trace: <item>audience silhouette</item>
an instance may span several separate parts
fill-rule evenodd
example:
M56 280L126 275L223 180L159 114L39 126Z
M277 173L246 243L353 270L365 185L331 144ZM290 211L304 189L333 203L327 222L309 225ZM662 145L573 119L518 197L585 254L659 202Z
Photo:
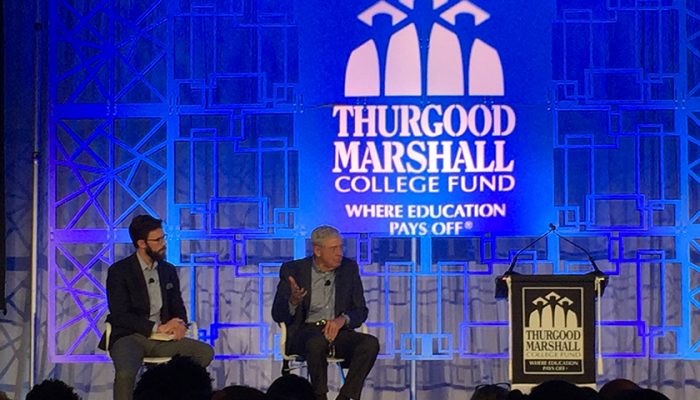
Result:
M151 367L142 375L134 390L134 400L209 400L212 395L212 380L206 369L189 357L175 356L169 362Z
M81 397L76 394L73 388L61 380L47 379L33 387L27 395L25 399L28 400L81 400Z
M269 398L265 393L257 389L242 385L231 385L219 390L215 391L211 398L213 400L265 400Z
M270 400L314 400L315 394L312 386L308 380L297 375L289 374L287 375L283 375L278 378L271 384L266 393Z
M243 385L231 385L215 391L212 390L212 380L206 369L189 357L175 356L169 362L151 367L142 376L136 386L134 393L134 400L315 400L315 394L311 383L303 377L291 374L280 376L269 387L266 392ZM518 390L510 390L510 385L506 383L477 385L469 400L655 400L670 400L670 398L656 390L641 387L628 379L618 378L605 383L598 392L593 388L584 386L580 387L564 380L549 380L534 387L527 395ZM60 380L48 379L34 386L26 396L26 400L82 400L72 387ZM0 391L0 400L9 400L6 394Z

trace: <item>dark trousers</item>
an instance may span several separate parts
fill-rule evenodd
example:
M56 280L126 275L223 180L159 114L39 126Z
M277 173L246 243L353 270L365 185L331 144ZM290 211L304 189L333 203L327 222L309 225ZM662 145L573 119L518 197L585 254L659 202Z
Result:
M144 357L171 357L175 355L189 356L196 362L204 367L208 366L214 355L212 347L203 342L187 338L177 341L158 341L150 340L141 334L133 334L118 339L110 348L110 354L115 367L115 376L113 394L115 400L131 400L133 394L136 377L143 363Z
M365 378L373 367L379 351L379 344L377 338L371 335L365 334L348 329L342 329L334 341L335 357L344 359L349 368L344 385L340 388L340 393L352 399L359 400ZM290 341L290 353L302 355L305 357L312 385L317 395L323 395L328 392L327 381L327 360L329 345L320 328L312 325L305 325L294 333Z

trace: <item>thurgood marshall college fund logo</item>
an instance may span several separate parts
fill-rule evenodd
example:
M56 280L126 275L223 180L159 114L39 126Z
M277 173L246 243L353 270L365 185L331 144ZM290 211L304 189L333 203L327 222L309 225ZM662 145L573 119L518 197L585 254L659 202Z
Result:
M553 373L562 374L579 374L583 372L583 353L584 341L583 336L582 313L583 291L579 288L523 288L523 317L524 373L543 374Z
M382 67L377 42L373 39L368 40L352 51L347 64L345 79L345 97L357 96L368 97L381 96L381 72L384 71L384 96L418 96L425 94L432 96L461 96L465 94L465 81L469 96L504 96L503 69L498 51L478 37L472 41L468 57L463 54L463 47L456 28L458 14L468 14L473 16L475 25L479 26L490 18L490 14L476 5L466 0L462 0L440 12L430 28L430 32L426 63L422 62L416 23L410 22L391 34ZM371 27L375 16L382 14L390 16L392 27L399 26L409 17L407 13L385 1L381 0L358 15L359 20ZM449 2L448 0L432 0L433 10L439 10ZM400 0L399 3L410 10L414 10L415 0ZM422 75L426 73L426 88L422 88ZM427 71L421 70L424 64Z
M469 35L469 20L477 27L492 18L488 12L468 0L380 0L355 16L372 29L379 25L388 29L376 29L368 39L349 52L345 66L344 93L345 98L366 98L366 103L334 104L331 117L335 120L331 173L335 193L341 195L347 219L378 220L391 235L459 234L474 227L476 220L483 226L497 218L506 222L510 217L507 204L499 194L516 190L516 160L507 151L508 137L516 131L516 114L511 106L472 97L477 96L505 96L504 72L499 52L484 40ZM384 194L384 204L372 203L377 194ZM436 204L434 195L440 194L443 200ZM424 96L432 96L427 105Z

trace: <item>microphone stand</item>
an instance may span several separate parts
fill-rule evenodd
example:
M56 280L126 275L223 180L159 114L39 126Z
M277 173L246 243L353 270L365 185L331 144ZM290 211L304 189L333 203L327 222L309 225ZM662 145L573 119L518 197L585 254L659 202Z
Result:
M495 281L496 286L495 291L495 299L504 299L508 297L508 292L506 278L511 275L517 274L514 270L519 256L526 250L529 249L542 239L553 233L564 241L572 245L576 248L582 251L586 255L589 262L593 269L593 271L589 273L595 276L601 278L600 285L600 296L602 296L608 283L608 277L597 265L593 257L588 250L562 235L556 231L556 226L550 223L547 231L535 239L517 252L513 258L506 272L502 275L497 277Z
M508 269L503 275L496 277L495 284L495 299L504 299L508 297L508 291L506 279L509 275L517 274L514 270L516 264L519 256L526 250L530 249L532 247L538 242L546 237L555 231L556 227L550 222L549 229L517 252L511 261Z
M553 232L555 229L551 223L550 228L544 233L535 239L516 253L511 262L508 269L504 275L508 275L512 274L515 266L517 262L519 256L526 250L533 246L542 239L546 237Z
M597 265L593 257L588 250L571 240L560 234L556 230L556 226L550 223L550 228L555 234L555 235L571 245L585 253L587 257L589 262L593 268L593 271L589 273L602 279L600 287L601 287L601 291L600 296L603 295L608 283L608 277Z

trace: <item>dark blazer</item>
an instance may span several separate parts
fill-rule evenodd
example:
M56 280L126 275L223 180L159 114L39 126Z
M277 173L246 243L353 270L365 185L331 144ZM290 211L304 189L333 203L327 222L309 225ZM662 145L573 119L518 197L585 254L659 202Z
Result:
M286 322L288 329L288 336L291 337L304 323L307 317L310 305L311 291L310 279L311 280L312 257L305 258L284 263L280 269L280 278L272 308L272 319L278 323ZM335 316L345 314L351 319L348 328L355 329L367 320L368 310L365 302L363 286L360 277L358 264L353 260L344 257L340 266L336 269L335 284ZM288 280L289 276L293 276L299 287L309 291L301 303L297 306L295 314L291 315L289 311L289 299L291 295L291 288ZM288 339L287 346L292 342Z
M135 333L139 333L147 337L151 334L154 323L149 320L150 306L146 282L136 254L130 256L115 263L109 267L106 288L110 314L106 318L112 325L112 332L110 338L110 346L119 338ZM180 289L180 283L175 267L170 263L163 261L158 263L157 267L163 303L160 319L164 323L175 317L180 318L187 323L187 316ZM105 336L103 336L98 347L104 350L105 346Z

